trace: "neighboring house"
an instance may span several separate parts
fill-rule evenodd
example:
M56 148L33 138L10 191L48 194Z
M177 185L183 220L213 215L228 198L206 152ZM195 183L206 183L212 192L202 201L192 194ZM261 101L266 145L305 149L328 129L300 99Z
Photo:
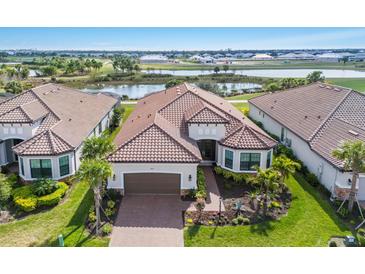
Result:
M160 55L147 55L140 57L140 63L143 64L151 64L168 63L169 61L169 60L166 56Z
M288 60L314 60L315 58L315 56L311 54L303 52L301 53L291 53L283 54L278 56L277 59Z
M0 103L0 165L11 164L15 162L19 163L19 176L26 181L30 181L44 176L58 180L71 175L79 168L82 144L85 139L94 135L98 136L108 127L113 108L118 104L118 99L102 94L90 94L55 84L47 84L29 90Z
M352 173L343 169L343 163L332 156L332 151L338 147L344 140L361 140L365 142L365 94L360 93L349 89L326 84L315 83L310 85L257 97L249 100L251 118L261 122L266 130L280 137L281 142L292 148L297 157L308 167L309 171L315 174L326 188L335 196L342 196L350 190ZM365 176L360 175L358 196L359 200L365 200Z
M271 165L273 148L277 143L233 106L224 99L209 92L185 83L150 95L143 98L139 101L134 111L127 120L115 140L118 149L107 158L113 165L114 176L108 180L108 187L120 190L122 194L133 193L186 194L189 190L197 188L197 165L209 165L216 164L228 170L238 172L255 173L254 166L259 165L263 170Z
M271 60L274 58L270 55L266 54L257 54L251 57L251 58L255 60Z

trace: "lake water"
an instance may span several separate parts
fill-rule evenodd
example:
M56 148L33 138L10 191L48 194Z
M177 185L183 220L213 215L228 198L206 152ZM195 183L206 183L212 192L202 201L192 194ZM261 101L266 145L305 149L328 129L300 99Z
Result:
M110 92L115 93L119 95L126 95L132 99L136 99L141 98L147 94L150 93L166 89L164 84L134 84L130 85L124 84L100 84L88 86L80 90L87 92ZM253 83L218 83L218 86L224 91L228 92L228 93L232 90L251 90L260 89L261 85Z
M282 78L290 77L299 78L304 78L310 73L314 71L322 71L326 78L365 78L365 71L348 70L328 69L257 69L253 70L242 70L228 71L228 73L234 73L240 75L255 76L259 77ZM143 70L144 73L170 74L177 76L194 76L201 75L214 74L214 70L148 70Z

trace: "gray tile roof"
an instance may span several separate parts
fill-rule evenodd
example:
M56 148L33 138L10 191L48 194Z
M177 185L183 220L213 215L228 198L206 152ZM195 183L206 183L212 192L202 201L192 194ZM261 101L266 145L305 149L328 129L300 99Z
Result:
M32 124L40 120L40 124L35 134L32 138L21 143L16 148L16 152L20 155L30 154L34 155L35 151L40 155L54 154L69 148L76 149L119 100L112 97L101 94L89 94L73 89L59 85L51 84L47 84L24 92L7 100L0 102L0 123L27 123Z
M360 140L365 142L365 94L360 93L346 88L326 84L316 83L315 84L262 96L249 100L249 102L270 116L305 140L314 151L332 164L339 168L343 168L343 163L332 156L332 151L338 147L343 141L350 140Z

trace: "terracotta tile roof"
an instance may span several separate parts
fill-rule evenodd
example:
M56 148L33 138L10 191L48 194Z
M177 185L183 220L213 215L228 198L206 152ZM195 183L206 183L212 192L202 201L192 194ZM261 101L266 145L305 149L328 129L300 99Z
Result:
M361 140L365 142L365 95L349 89L327 84L316 83L311 85L263 96L248 101L253 104L302 138L309 144L310 148L329 162L339 168L343 168L343 163L332 156L332 151L338 147L344 140ZM321 116L320 120L315 117ZM275 109L270 109L272 105ZM288 98L286 103L285 98Z
M254 129L258 136L262 135L266 138L271 139L268 135L240 113L237 109L220 97L208 92L185 83L175 87L151 94L141 99L132 113L124 124L121 130L115 140L118 149L110 155L109 160L113 162L149 162L153 160L159 161L155 156L149 156L149 150L152 154L158 151L161 156L161 162L196 162L201 160L201 155L195 140L189 138L187 132L187 124L186 119L194 119L199 114L196 119L205 119L204 122L225 122L226 132L227 136L241 127L245 125ZM159 145L160 138L164 139L164 145ZM147 130L148 128L148 134L144 135ZM183 150L185 156L181 155ZM149 141L144 141L145 137ZM274 146L276 142L272 140Z
M35 136L13 147L14 152L20 155L55 155L64 153L73 150L74 148L57 135L50 130L46 130Z
M185 121L189 123L214 123L219 124L226 123L230 122L228 120L225 116L225 114L216 109L212 107L208 104L204 102L204 103L200 101L198 103L185 111Z
M61 145L57 138L52 138L52 136L56 136L61 139L69 146L77 148L92 131L97 125L118 102L118 100L110 96L99 94L89 94L73 89L59 85L51 84L47 84L29 90L0 103L0 123L33 123L40 120L40 124L36 131L36 136L43 136L43 139L37 139L37 149L28 148L32 154L35 150L39 153L57 153L57 147ZM54 143L44 142L44 136L39 134L52 129L49 141L54 139ZM51 147L45 148L45 144L54 145L56 150ZM21 150L23 154L28 152Z
M269 149L276 145L276 141L275 141L263 134L256 131L252 128L246 125L244 125L238 129L221 141L219 142L225 146L236 149L263 149L261 150Z

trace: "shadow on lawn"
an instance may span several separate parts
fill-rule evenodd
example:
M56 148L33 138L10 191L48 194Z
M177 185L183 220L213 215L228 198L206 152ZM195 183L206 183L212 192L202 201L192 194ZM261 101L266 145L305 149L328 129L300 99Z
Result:
M87 241L93 237L86 229L85 225L88 214L93 201L92 196L91 190L89 190L83 198L79 205L74 214L67 225L62 232L65 244L65 246L80 246ZM47 239L41 246L58 246L58 238Z
M305 180L300 174L295 174L294 178L295 178L304 191L311 195L313 197L323 210L331 219L341 231L346 231L351 230L352 234L354 234L354 229L348 225L343 221L340 218L336 213L327 197L326 197L317 189L312 186L307 182Z

